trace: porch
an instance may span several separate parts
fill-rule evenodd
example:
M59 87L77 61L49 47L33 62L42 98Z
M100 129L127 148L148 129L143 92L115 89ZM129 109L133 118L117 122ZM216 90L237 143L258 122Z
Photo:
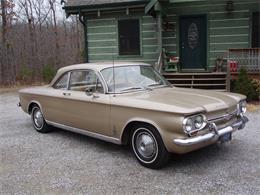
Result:
M245 68L250 76L255 78L260 79L260 48L245 48L243 49L229 49L226 58L218 59L216 60L214 69L212 71L206 70L203 72L196 71L194 72L186 72L181 69L180 64L180 60L174 56L172 59L166 56L163 51L158 60L156 68L158 69L167 80L175 86L180 87L192 88L205 89L219 91L230 91L230 79L235 78L238 74L240 69Z
M154 0L150 1L138 0L131 0L120 3L111 0L99 5L97 2L83 3L68 3L64 8L67 14L78 14L80 20L84 26L85 40L85 52L86 62L99 62L109 60L143 62L151 64L156 64L155 67L172 83L176 86L217 90L225 91L229 91L230 87L230 79L235 77L241 67L245 67L252 76L259 77L259 51L260 43L258 38L259 32L259 0L254 0L247 2L240 0L236 1L232 9L230 9L228 1L224 0L219 1L215 0L210 1L188 0ZM168 52L170 56L164 56L164 50Z

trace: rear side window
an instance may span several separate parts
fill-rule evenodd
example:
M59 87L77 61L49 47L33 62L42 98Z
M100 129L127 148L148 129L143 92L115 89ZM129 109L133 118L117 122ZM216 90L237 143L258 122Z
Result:
M53 86L54 89L67 89L68 79L69 75L68 77L69 73L65 73L65 74L61 76L58 80Z

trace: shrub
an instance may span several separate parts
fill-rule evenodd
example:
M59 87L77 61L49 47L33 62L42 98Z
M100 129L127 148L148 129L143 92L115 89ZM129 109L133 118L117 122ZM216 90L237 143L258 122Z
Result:
M255 90L258 97L258 100L260 100L260 80L256 79L252 79L251 82L253 85L254 90Z
M22 66L19 71L18 76L18 80L22 80L23 82L27 83L31 82L33 74L33 71L27 66Z
M50 82L53 78L56 72L55 68L53 67L55 66L49 65L45 65L43 68L42 72L43 80L46 82Z
M256 91L252 82L252 79L250 79L246 70L247 69L241 68L239 72L239 74L237 80L235 81L234 92L243 94L247 96L247 100L250 101L254 100L258 100L258 96Z

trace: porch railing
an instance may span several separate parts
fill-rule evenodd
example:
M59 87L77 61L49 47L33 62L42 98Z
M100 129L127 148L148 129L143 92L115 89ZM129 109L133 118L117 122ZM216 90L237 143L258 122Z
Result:
M231 72L238 72L240 68L244 68L250 73L260 73L260 48L246 48L244 49L229 49L228 62L229 62L228 66L229 66Z

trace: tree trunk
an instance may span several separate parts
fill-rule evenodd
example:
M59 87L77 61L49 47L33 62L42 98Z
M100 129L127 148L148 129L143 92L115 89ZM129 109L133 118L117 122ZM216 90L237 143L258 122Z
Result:
M7 23L6 8L6 4L5 0L1 0L1 4L2 16L2 40L3 44L6 44L6 38L7 40L6 36L7 28Z
M3 84L5 79L5 57L4 53L5 55L6 37L7 22L6 15L6 4L4 0L1 0L1 7L2 13L1 17L2 21L2 43L1 45L0 43L0 49L2 50L1 54L2 53L0 65L1 65L0 69L1 74L0 83ZM1 46L2 45L2 47Z
M58 31L57 24L56 11L55 6L56 0L49 0L50 8L52 12L53 18L54 31L55 35L55 67L56 65L56 68L59 63L59 59L60 53L59 55L60 49L60 48L58 36Z

